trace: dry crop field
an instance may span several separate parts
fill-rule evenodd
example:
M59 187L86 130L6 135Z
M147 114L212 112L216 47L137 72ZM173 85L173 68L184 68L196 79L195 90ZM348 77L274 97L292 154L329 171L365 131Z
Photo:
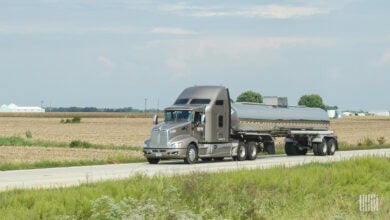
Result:
M385 137L386 143L390 143L390 117L357 117L349 117L338 119L331 120L331 124L330 129L335 131L335 133L338 137L339 142L342 142L355 145L362 141L365 138L369 138L375 141L381 137Z
M61 142L70 142L74 140L86 141L90 143L106 145L115 145L120 146L124 145L129 146L142 146L144 141L148 136L153 125L151 118L82 118L81 123L69 124L60 123L61 118L48 118L0 117L0 136L13 136L24 137L27 130L31 131L32 135L32 140L43 140Z
M32 136L31 140L37 140L61 142L69 143L75 140L85 141L93 144L123 146L142 146L144 141L149 135L153 124L150 115L145 118L141 118L139 114L134 117L129 117L125 114L113 114L106 117L102 114L92 117L94 115L83 114L81 123L69 124L60 123L62 117L57 116L73 116L71 115L51 115L48 117L31 117L31 115L23 115L23 117L15 117L16 115L5 117L1 114L0 121L0 136L5 137L9 137L13 136L26 138L26 131L31 131ZM77 149L49 147L10 147L4 146L0 148L0 158L3 163L34 162L46 160L61 160L65 161L78 160L100 160L120 154L126 156L142 157L141 152L121 150L105 149ZM336 119L331 121L331 129L334 130L340 142L355 145L362 141L363 138L369 138L374 141L383 136L388 144L390 141L390 117L385 118L371 117L349 117L351 118ZM279 145L284 140L280 138L276 140Z
M151 118L128 117L115 117L116 115L112 115L113 117L104 117L92 118L88 117L82 118L81 123L68 124L60 123L62 118L48 117L0 117L0 136L5 137L9 137L13 136L26 138L26 131L31 131L32 136L31 141L37 140L61 142L69 143L75 140L85 141L93 144L123 146L142 146L144 141L148 136L153 125ZM87 149L54 147L30 147L0 146L0 164L38 163L44 161L112 161L112 158L120 157L123 158L143 158L141 151L120 150L106 149Z

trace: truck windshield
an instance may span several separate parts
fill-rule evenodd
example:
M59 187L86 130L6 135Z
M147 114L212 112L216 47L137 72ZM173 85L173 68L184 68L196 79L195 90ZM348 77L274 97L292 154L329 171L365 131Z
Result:
M169 111L165 111L165 122L184 122L191 121L192 119L192 111L186 110L167 110Z

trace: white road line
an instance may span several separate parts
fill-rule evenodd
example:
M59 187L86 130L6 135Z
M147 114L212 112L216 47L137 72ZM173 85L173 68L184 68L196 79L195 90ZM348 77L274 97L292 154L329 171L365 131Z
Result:
M84 166L76 167L38 169L9 171L0 171L0 191L10 190L18 188L47 188L76 186L82 183L86 183L116 179L124 179L139 174L148 176L161 175L167 176L188 174L195 172L213 172L228 171L242 169L265 169L277 166L283 166L288 167L315 162L321 163L338 161L367 156L375 156L390 157L390 149L377 149L373 150L345 151L339 151L333 156L314 156L311 154L304 156L288 156L284 155L260 156L254 161L245 161L239 162L228 160L221 162L202 162L191 165L184 164L182 160L178 161L163 161L156 165L152 165L147 163L135 163L111 165Z

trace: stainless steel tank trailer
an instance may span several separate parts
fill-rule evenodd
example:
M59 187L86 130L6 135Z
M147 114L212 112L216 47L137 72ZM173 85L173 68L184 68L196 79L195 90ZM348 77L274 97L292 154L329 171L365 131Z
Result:
M275 153L275 137L285 137L285 151L287 155L305 155L308 150L313 150L314 154L319 156L328 155L333 155L338 148L337 138L329 128L330 121L327 112L318 108L297 107L287 106L287 102L283 104L269 105L249 103L231 103L229 91L225 86L194 86L186 89L182 92L171 107L165 108L164 113L164 122L158 124L158 117L154 117L155 125L152 129L150 138L144 141L143 152L149 163L156 164L162 159L184 159L185 163L191 164L197 162L199 158L204 161L223 160L226 156L238 161L249 160L255 160L259 152Z

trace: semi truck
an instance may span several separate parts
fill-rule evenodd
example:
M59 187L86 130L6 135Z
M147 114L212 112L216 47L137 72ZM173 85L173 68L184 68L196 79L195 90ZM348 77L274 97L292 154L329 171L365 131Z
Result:
M275 154L275 138L282 137L285 141L285 153L290 156L307 154L308 150L312 150L315 156L333 155L338 148L337 138L329 128L330 121L327 113L319 108L311 108L299 106L287 106L286 102L269 105L252 103L232 103L228 88L221 86L194 86L185 89L178 97L173 105L164 109L164 121L159 124L157 114L153 120L155 125L152 129L150 137L144 142L143 153L150 164L157 164L163 159L184 159L184 163L191 164L195 163L200 159L204 161L220 161L229 157L236 161L255 160L259 152L266 152L270 154Z

